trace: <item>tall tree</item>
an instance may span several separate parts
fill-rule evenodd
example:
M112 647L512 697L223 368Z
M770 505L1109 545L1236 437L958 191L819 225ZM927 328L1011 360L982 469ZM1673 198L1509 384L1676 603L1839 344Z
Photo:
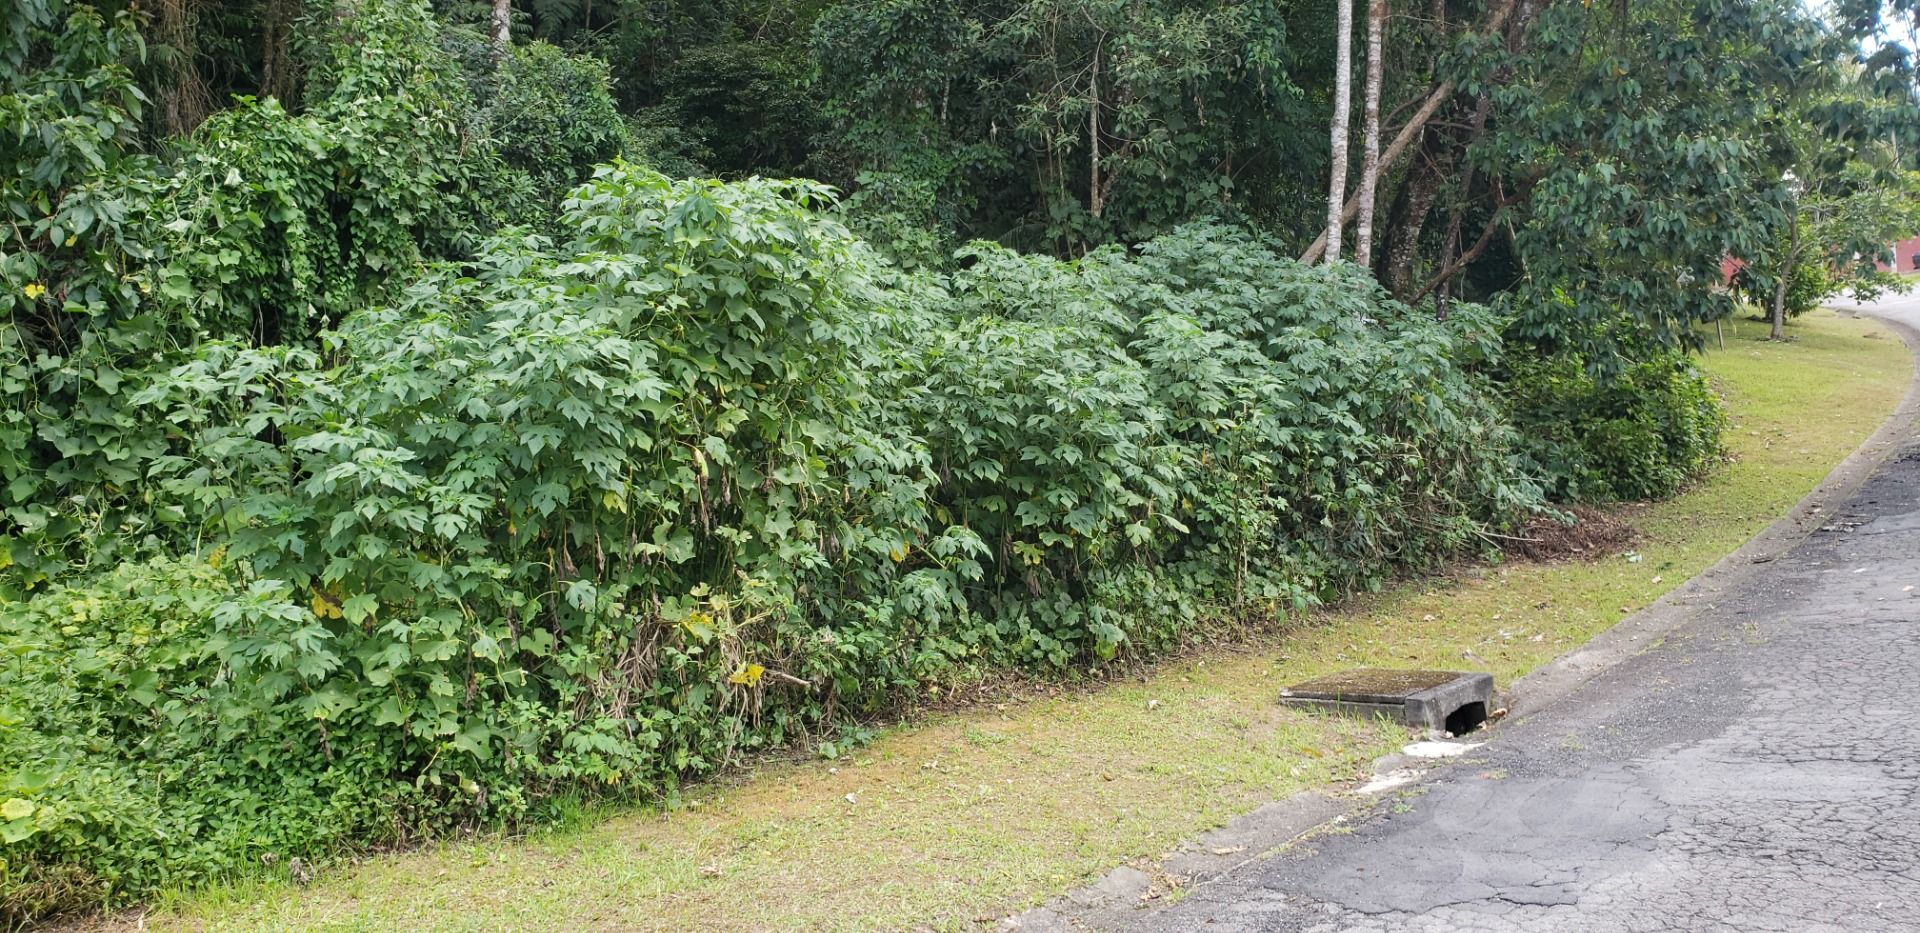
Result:
M814 165L858 200L857 226L890 245L919 232L945 240L991 238L1016 247L1074 255L1109 242L1138 242L1198 217L1219 214L1246 216L1284 209L1289 227L1320 214L1323 186L1309 126L1326 127L1286 78L1288 32L1283 5L1275 0L1223 3L1207 0L848 0L823 13L814 29L815 85L827 124ZM1311 176L1294 167L1314 164Z
M492 0L492 6L489 27L489 36L495 50L496 57L504 58L510 48L512 40L512 19L511 0Z
M1454 101L1459 85L1457 76L1441 77L1436 74L1419 107L1394 136L1377 161L1377 172L1383 174L1394 166L1415 140L1420 138L1430 121L1448 103ZM1508 33L1510 42L1526 29L1536 4L1529 4L1510 25L1509 19L1519 0L1496 0L1488 9L1483 23L1461 32L1454 37L1461 45L1458 56L1466 62L1485 57L1486 50L1480 47L1488 37L1498 37L1504 28ZM1328 227L1323 228L1321 234L1299 255L1302 263L1315 263L1324 255L1329 244ZM1339 216L1342 224L1357 215L1360 203L1357 197L1347 201Z
M1920 190L1915 173L1904 170L1897 143L1898 128L1920 120L1914 107L1875 94L1857 70L1840 65L1841 56L1831 54L1807 57L1793 83L1780 90L1774 122L1782 185L1787 201L1768 249L1750 258L1742 274L1750 299L1764 294L1773 339L1784 339L1786 319L1844 288L1868 297L1895 281L1879 264L1888 258L1886 244L1920 231Z
M1353 10L1353 0L1336 0L1337 9L1335 83L1332 118L1330 122L1331 150L1329 181L1326 260L1330 263L1340 260L1346 192L1351 85L1351 46Z
M1784 200L1768 134L1768 91L1807 50L1800 36L1809 15L1793 3L1743 0L1643 0L1631 6L1556 4L1541 9L1527 43L1499 67L1513 69L1495 97L1498 112L1468 157L1486 183L1464 196L1475 202L1466 217L1488 242L1507 242L1498 267L1481 269L1480 294L1495 290L1518 314L1507 335L1514 341L1581 359L1598 375L1617 373L1650 348L1698 345L1700 323L1730 315L1734 300L1719 285L1724 257L1752 255L1764 245Z
M1363 267L1371 268L1376 193L1380 167L1380 102L1383 77L1383 36L1388 15L1388 0L1370 0L1368 12L1368 60L1364 91L1363 120L1364 150L1358 198L1359 202L1354 261Z
M1836 0L1832 9L1839 34L1855 42L1859 86L1880 99L1910 107L1920 107L1920 0ZM1884 137L1897 164L1920 171L1920 120L1911 120L1888 130Z

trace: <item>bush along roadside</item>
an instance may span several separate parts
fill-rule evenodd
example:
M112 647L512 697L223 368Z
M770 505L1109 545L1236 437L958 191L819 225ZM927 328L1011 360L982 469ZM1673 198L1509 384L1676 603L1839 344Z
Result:
M9 904L107 903L350 842L396 841L443 826L529 818L556 794L649 791L823 725L838 711L872 711L918 688L1008 663L1058 671L1195 637L1205 622L1296 607L1468 545L1537 501L1483 378L1453 362L1483 352L1491 324L1466 314L1443 326L1383 298L1356 276L1302 268L1217 227L1182 230L1134 258L1113 250L1073 264L980 247L969 270L949 278L894 273L820 209L827 193L799 182L682 182L620 166L573 194L561 245L530 235L493 241L472 265L432 273L393 302L351 314L314 349L209 343L132 402L183 440L143 499L197 525L205 556L125 565L4 609L9 658L0 673Z
M1288 612L1469 549L1541 507L1544 496L1489 374L1501 365L1497 320L1465 305L1443 322L1392 301L1358 269L1301 267L1248 235L1213 226L1185 227L1131 252L1109 249L1069 262L976 245L951 275L893 269L834 219L827 190L806 182L677 180L619 164L572 192L551 238L521 232L489 241L469 264L434 267L391 299L348 314L310 347L208 341L132 397L133 410L171 436L137 502L189 530L110 572L62 580L0 610L0 901L14 918L72 906L111 905L259 866L466 826L533 820L573 795L657 793L736 758L998 665L1059 673L1205 636L1211 626Z
M1553 499L1565 502L1643 501L1671 496L1720 454L1725 414L1707 379L1686 356L1671 352L1651 355L1612 378L1597 378L1575 357L1513 354L1503 388L1511 416L1524 439L1523 450Z

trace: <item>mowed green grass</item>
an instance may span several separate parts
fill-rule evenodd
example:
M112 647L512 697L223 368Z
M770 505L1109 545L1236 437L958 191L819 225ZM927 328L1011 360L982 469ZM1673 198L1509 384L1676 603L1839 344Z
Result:
M439 930L572 929L968 928L1073 888L1124 862L1148 866L1178 843L1260 804L1302 789L1351 781L1408 736L1394 727L1282 710L1273 698L1282 683L1357 664L1484 669L1503 684L1586 640L1709 565L1785 511L1880 424L1906 389L1911 363L1899 340L1877 324L1820 311L1794 324L1792 343L1766 343L1764 325L1742 326L1704 360L1730 405L1732 462L1674 501L1621 510L1642 532L1635 562L1618 555L1588 563L1480 566L1402 585L1307 619L1100 687L1027 690L1030 696L917 719L840 761L772 762L693 789L680 809L601 811L574 828L523 838L487 836L325 869L309 887L260 881L177 896L150 913L99 921L167 928Z

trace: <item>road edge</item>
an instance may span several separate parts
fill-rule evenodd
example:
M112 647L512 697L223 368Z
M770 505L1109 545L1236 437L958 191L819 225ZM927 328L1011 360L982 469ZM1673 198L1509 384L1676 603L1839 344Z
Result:
M1793 547L1819 527L1817 519L1858 490L1890 456L1912 438L1920 419L1920 329L1864 309L1828 308L1838 314L1871 318L1898 336L1909 352L1912 368L1906 394L1877 429L1785 513L1714 564L1576 648L1525 674L1501 691L1516 722L1550 708L1596 676L1638 654L1688 622L1695 613L1710 606L1712 596L1764 572L1763 566ZM1242 866L1342 822L1378 803L1376 799L1345 796L1318 789L1299 792L1263 805L1185 843L1156 865L1157 875L1128 864L1114 868L1093 883L1001 920L1001 928L1028 931L1067 931L1116 925L1161 891L1164 879L1178 875L1189 889L1222 878ZM1395 788L1414 784L1425 775L1395 770Z
M1870 318L1886 327L1903 341L1915 366L1905 396L1876 431L1828 473L1819 484L1779 518L1706 569L1637 612L1566 653L1534 669L1508 686L1510 716L1522 719L1549 708L1595 676L1629 658L1682 626L1691 614L1709 604L1713 596L1764 572L1763 565L1783 554L1819 527L1819 521L1835 503L1846 501L1911 434L1920 417L1920 330L1894 319L1854 309L1830 309L1841 314Z

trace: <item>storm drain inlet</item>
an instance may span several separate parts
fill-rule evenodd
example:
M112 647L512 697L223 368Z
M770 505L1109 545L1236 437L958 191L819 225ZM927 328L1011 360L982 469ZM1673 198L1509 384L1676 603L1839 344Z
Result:
M1464 735L1486 721L1493 697L1493 677L1487 673L1419 670L1355 669L1292 685L1280 691L1281 704L1363 716L1385 716L1416 727Z

